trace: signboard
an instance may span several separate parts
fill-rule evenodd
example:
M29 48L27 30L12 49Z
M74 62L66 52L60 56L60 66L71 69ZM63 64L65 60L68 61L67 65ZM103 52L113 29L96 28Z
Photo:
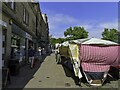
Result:
M20 36L24 37L25 39L26 35L26 32L24 31L19 27L15 24L13 22L12 27L12 32L19 35Z
M26 33L26 38L29 38L27 39L32 40L32 36L30 34Z

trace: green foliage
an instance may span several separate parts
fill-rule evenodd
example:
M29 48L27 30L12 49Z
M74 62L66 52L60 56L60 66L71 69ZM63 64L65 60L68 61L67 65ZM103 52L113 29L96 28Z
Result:
M55 45L57 43L62 43L66 40L63 38L57 38L59 39L55 38L51 38L50 41L52 45Z
M64 33L64 35L68 41L69 40L80 39L87 38L88 37L88 33L83 27L79 27L75 26L72 30L72 27L71 27L67 29L66 30Z
M50 42L53 46L57 43L63 43L65 41L78 39L87 38L88 37L88 33L83 27L79 27L75 26L72 30L72 27L71 27L65 30L67 31L64 32L64 36L67 38L52 38L52 34L49 38L50 40Z
M118 42L118 39L120 35L120 32L117 30L113 28L114 29L111 29L105 28L102 34L103 38L101 39L109 40L114 42Z

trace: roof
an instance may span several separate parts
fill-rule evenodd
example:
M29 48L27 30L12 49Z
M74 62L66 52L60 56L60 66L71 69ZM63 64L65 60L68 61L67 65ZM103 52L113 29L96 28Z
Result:
M117 45L119 44L111 41L99 39L96 38L92 38L82 43L83 44L98 44L101 45L99 44L106 45Z
M88 38L84 38L86 39L80 39L68 41L71 43L81 44L82 43L90 39Z
M105 40L104 40L96 38L86 38L84 39L80 39L67 41L64 42L60 45L66 46L70 46L68 45L73 43L76 44L90 44L103 45L117 45L119 44L111 41Z
M65 46L69 46L69 41L66 41L61 44L61 45Z

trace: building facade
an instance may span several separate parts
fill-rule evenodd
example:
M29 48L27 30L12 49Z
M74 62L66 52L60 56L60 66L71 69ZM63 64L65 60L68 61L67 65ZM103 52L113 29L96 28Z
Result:
M41 38L42 28L41 23L44 22L42 16L40 9L39 3L25 2L2 2L2 23L3 21L5 25L4 26L2 29L3 42L2 43L2 58L4 65L4 66L8 66L8 61L12 59L17 57L19 60L19 62L24 63L28 60L28 48L32 45L35 49L36 51L39 46L39 42L40 44ZM15 52L19 53L17 54L19 55L15 57Z
M41 40L42 44L42 47L43 45L44 49L45 47L48 52L49 40L49 29L48 22L48 18L46 14L42 14L43 20L45 22L42 22L42 33L41 38L42 42Z

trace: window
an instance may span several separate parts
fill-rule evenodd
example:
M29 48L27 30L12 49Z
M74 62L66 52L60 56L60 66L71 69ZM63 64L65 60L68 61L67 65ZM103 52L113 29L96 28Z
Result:
M27 12L26 17L26 24L30 23L29 22L29 14Z
M3 32L2 39L2 59L4 63L5 54L6 52L5 53L6 49L6 34L7 30L5 29L3 29L2 32ZM4 64L3 65L4 67Z
M7 5L13 10L15 10L15 2L6 2Z
M26 15L25 17L26 13L26 10L24 8L23 13L23 20L25 23L25 19Z
M25 8L23 10L23 19L24 23L28 25L29 21L29 14Z

